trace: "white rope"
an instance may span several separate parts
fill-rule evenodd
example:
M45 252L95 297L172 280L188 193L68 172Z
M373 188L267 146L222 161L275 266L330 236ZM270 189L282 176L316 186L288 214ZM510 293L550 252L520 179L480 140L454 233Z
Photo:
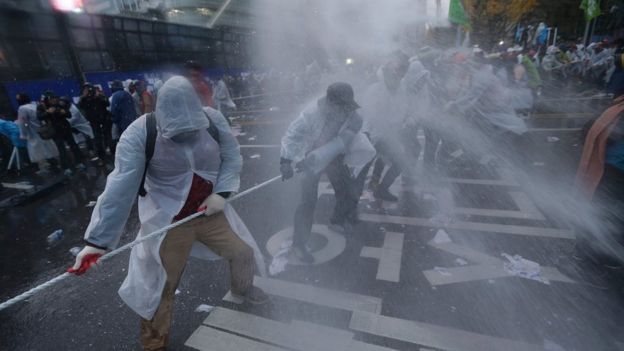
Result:
M137 239L114 250L100 257L99 261L105 261L145 241L155 238L172 229L188 222L203 215L200 211L181 220L160 229L147 235ZM74 275L66 272L21 294L6 301L0 304L0 311L27 299L61 281ZM231 202L241 198L249 194L254 191L259 189L281 179L281 176L277 176L248 189L230 198L227 202Z

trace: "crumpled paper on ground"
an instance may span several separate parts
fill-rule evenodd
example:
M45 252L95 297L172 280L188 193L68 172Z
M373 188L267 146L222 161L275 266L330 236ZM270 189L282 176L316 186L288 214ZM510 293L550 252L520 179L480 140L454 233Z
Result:
M207 313L211 312L214 308L215 307L210 305L204 304L200 304L195 310L195 312L202 313Z
M518 255L511 256L511 255L504 253L501 255L509 261L504 263L504 266L507 272L512 275L541 282L545 284L550 284L549 281L541 276L541 267L539 263L528 260Z
M292 240L287 240L282 242L280 246L280 250L275 254L269 267L269 275L273 276L285 271L287 265L289 260L288 259L293 242Z

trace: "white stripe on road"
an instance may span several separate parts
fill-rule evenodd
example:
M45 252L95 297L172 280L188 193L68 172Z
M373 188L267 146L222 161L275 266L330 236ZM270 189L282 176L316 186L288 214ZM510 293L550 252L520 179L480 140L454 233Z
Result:
M23 190L30 190L34 188L34 185L24 182L20 182L22 183L1 183L3 187L14 189Z
M499 180L477 179L453 178L442 177L444 178L440 178L440 181L450 183L480 185L500 186L511 187L518 187L519 185L517 182L509 180Z
M450 223L443 223L431 220L427 218L408 217L387 215L371 214L361 214L360 219L364 221L379 223L389 223L403 225L408 225L435 228L439 228L456 229L469 231L488 232L504 234L554 238L567 239L574 239L574 235L572 231L568 230L553 228L546 228L525 226L485 223L462 221L457 220Z
M539 213L533 213L520 211L508 210L501 210L489 209L475 208L457 207L452 210L452 214L479 216L491 217L510 218L523 219L544 220L544 216Z
M441 285L473 281L494 279L508 277L518 277L510 273L505 269L503 260L480 252L468 247L457 244L453 242L436 243L432 240L427 244L438 249L466 259L478 265L445 268L442 270L436 269L423 271L423 273L431 285ZM553 281L569 283L576 283L553 267L540 267L540 276L548 281Z
M309 285L281 280L266 278L255 276L253 284L262 289L269 294L282 297L313 304L351 311L364 311L374 313L381 313L382 300L376 297L368 296L316 287ZM224 298L224 300L232 302L231 293L228 293Z
M265 351L286 351L286 349L262 343L208 327L204 326L200 326L185 343L186 346L202 351L223 351L242 350Z
M356 311L351 315L350 328L354 330L406 342L449 351L531 351L544 350L540 346L522 342L445 327L418 322L410 321L364 312Z
M287 348L299 351L361 351L365 350L374 351L391 351L391 349L376 346L353 340L354 333L313 323L293 320L290 324L228 309L218 307L205 319L204 324L227 331Z
M403 246L404 234L402 233L386 232L383 245L381 248L377 247L368 247L366 246L362 248L360 256L368 258L374 258L379 260L376 279L399 283L400 279L401 262Z
M256 145L251 144L247 145L239 145L241 149L242 148L279 148L282 146L280 145Z
M539 209L535 206L534 202L530 199L526 193L517 191L510 191L509 194L512 198L521 212L528 214L530 214L533 218L530 219L545 220L545 218Z

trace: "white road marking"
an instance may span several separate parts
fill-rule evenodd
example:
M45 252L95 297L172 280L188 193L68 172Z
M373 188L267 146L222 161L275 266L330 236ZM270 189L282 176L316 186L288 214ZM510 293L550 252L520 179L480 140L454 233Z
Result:
M316 265L328 262L341 254L346 249L346 241L345 237L331 230L326 225L313 225L312 232L323 236L327 239L327 244L322 248L311 252L315 259L314 265ZM289 227L273 235L268 241L266 245L266 249L273 258L281 249L283 241L292 240L293 232L293 228ZM289 264L301 265L302 263L295 259L289 259L288 265Z
M287 350L279 347L262 343L212 328L204 326L200 326L191 336L184 345L202 351L223 351L242 350L265 351L287 351Z
M466 259L478 265L444 268L444 272L435 269L422 271L429 282L433 286L482 280L511 277L517 277L510 273L505 269L503 260L480 252L465 246L459 245L453 242L437 243L432 240L427 244L438 249ZM555 281L569 283L577 283L561 273L555 267L541 267L540 276L549 281Z
M34 188L34 185L25 182L17 183L3 183L5 182L1 183L3 187L14 189L23 190L30 190Z
M545 218L539 209L535 205L531 199L530 199L526 193L517 191L510 191L509 194L512 198L521 212L526 214L530 214L532 216L531 219L545 220Z
M354 311L349 325L351 329L375 335L449 351L531 351L544 350L538 345L470 332L418 322L405 320L359 311Z
M403 247L404 233L386 232L383 245L381 248L375 247L368 247L366 246L362 248L360 256L368 258L374 258L379 260L376 279L394 282L400 282L401 260Z
M508 180L501 180L479 179L452 178L445 177L441 177L439 181L450 183L480 185L500 186L507 187L518 187L519 185L517 182Z
M409 217L387 215L371 214L360 214L360 220L378 223L389 223L403 225L407 225L436 228L456 229L469 231L488 232L504 234L555 238L564 239L574 239L574 235L572 231L568 230L553 228L547 228L524 226L473 222L456 220L449 223L442 223L425 218Z
M241 149L242 148L279 148L282 146L280 145L259 145L261 144L256 145L252 144L247 144L249 145L239 145Z
M380 298L369 296L316 287L310 285L274 279L255 276L254 281L254 285L262 289L268 294L305 302L349 311L364 311L374 313L381 313L382 300ZM231 294L229 291L223 300L232 302Z
M298 351L359 351L363 350L378 351L390 351L391 349L376 346L353 340L354 333L347 331L308 322L294 320L290 323L281 322L245 313L223 308L218 308L205 319L204 324L241 335Z

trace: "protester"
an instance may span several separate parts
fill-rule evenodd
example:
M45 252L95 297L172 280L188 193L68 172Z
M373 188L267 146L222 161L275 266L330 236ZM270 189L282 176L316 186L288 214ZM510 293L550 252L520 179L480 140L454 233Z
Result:
M214 107L213 92L211 85L206 81L203 75L203 70L202 66L198 63L194 61L187 61L184 66L185 70L186 70L185 75L187 79L191 82L203 105L204 106Z
M231 98L230 93L226 84L222 76L217 82L215 86L213 97L213 101L215 105L215 109L222 111L226 108L235 109L237 106Z
M95 205L91 221L85 233L86 245L78 255L71 272L84 273L98 257L116 246L137 194L142 185L142 176L145 171L144 196L139 198L140 237L186 217L198 211L203 211L205 215L173 229L159 239L144 242L132 249L127 277L119 290L120 298L142 317L140 339L145 350L161 350L167 346L175 293L192 247L196 245L203 254L209 249L229 260L232 291L233 296L241 301L257 304L267 302L267 297L260 289L253 286L254 266L254 250L232 230L231 222L240 220L231 207L226 204L226 199L239 188L242 160L238 144L222 114L209 107L203 107L190 81L177 75L165 82L160 92L154 116L157 134L154 141L154 153L146 169L146 149L148 130L148 116L141 117L131 124L121 136L115 157L115 169L108 177L105 189ZM208 132L211 122L216 126L219 142ZM249 235L248 240L257 247ZM189 189L186 194L179 189Z
M76 166L79 170L85 170L86 166L84 164L85 158L82 152L74 140L71 126L69 122L71 118L71 114L67 106L62 106L59 99L53 91L47 90L44 94L41 102L37 108L37 116L41 122L47 125L53 127L52 138L58 149L60 157L61 166L65 171L66 175L72 175L72 167L66 149L67 145L72 152Z
M70 98L66 96L62 96L59 100L61 107L69 110L71 117L69 121L76 143L78 144L84 140L90 150L95 153L95 146L93 141L94 137L93 131L90 124Z
M624 222L622 218L622 212L624 208L624 118L624 78L610 84L609 88L614 95L614 101L591 126L586 136L582 154L576 177L576 184L584 198L594 204L600 220L599 233L586 233L578 236L576 248L578 257L584 259L588 259L597 264L603 264L610 267L617 267L621 266L613 259L616 245L610 244L608 248L600 247L599 243L606 242L624 245ZM617 74L624 74L624 55L617 55L615 58Z
M98 95L94 86L89 83L84 83L82 93L78 106L91 125L94 135L94 140L100 163L105 161L106 155L106 148L111 145L111 123L107 109L109 102L107 98L103 95Z
M30 96L25 93L20 93L16 95L16 100L19 106L17 124L20 129L20 138L26 141L26 145L30 161L38 164L40 173L46 173L49 166L56 166L56 159L60 154L54 142L49 139L45 140L41 138L38 132L41 125L41 123L37 116L37 104L31 100Z
M130 93L124 90L122 82L118 80L114 80L111 85L112 96L110 105L112 122L117 126L117 132L120 136L130 124L138 117L134 105L134 101Z
M150 113L154 111L155 103L153 95L148 91L147 87L147 83L143 80L138 80L135 85L136 93L138 94L140 102L140 107L141 115L143 114Z
M350 167L363 166L372 156L364 162L348 157L355 146L354 141L362 142L363 137L355 139L362 127L363 122L361 116L355 112L360 106L355 102L353 88L348 83L334 83L327 88L327 93L314 104L303 111L297 119L291 123L282 140L280 168L284 180L293 178L295 169L302 172L301 190L302 198L295 212L292 250L297 258L305 263L314 263L314 258L306 246L311 232L318 195L318 185L323 172L327 175L334 189L336 201L330 223L346 232L351 232L352 226L357 223L357 204L359 200L359 193L355 179L359 173L350 171Z
M378 159L374 167L373 174L368 186L373 190L376 198L387 201L398 201L398 197L389 192L389 188L399 176L408 163L407 151L401 139L396 137L402 133L405 120L405 97L400 90L401 82L409 66L409 59L403 52L395 52L387 62L379 69L378 74L379 81L368 88L364 95L362 113L366 122L366 129L370 134L373 143L378 153ZM382 179L385 163L389 163L390 167Z

